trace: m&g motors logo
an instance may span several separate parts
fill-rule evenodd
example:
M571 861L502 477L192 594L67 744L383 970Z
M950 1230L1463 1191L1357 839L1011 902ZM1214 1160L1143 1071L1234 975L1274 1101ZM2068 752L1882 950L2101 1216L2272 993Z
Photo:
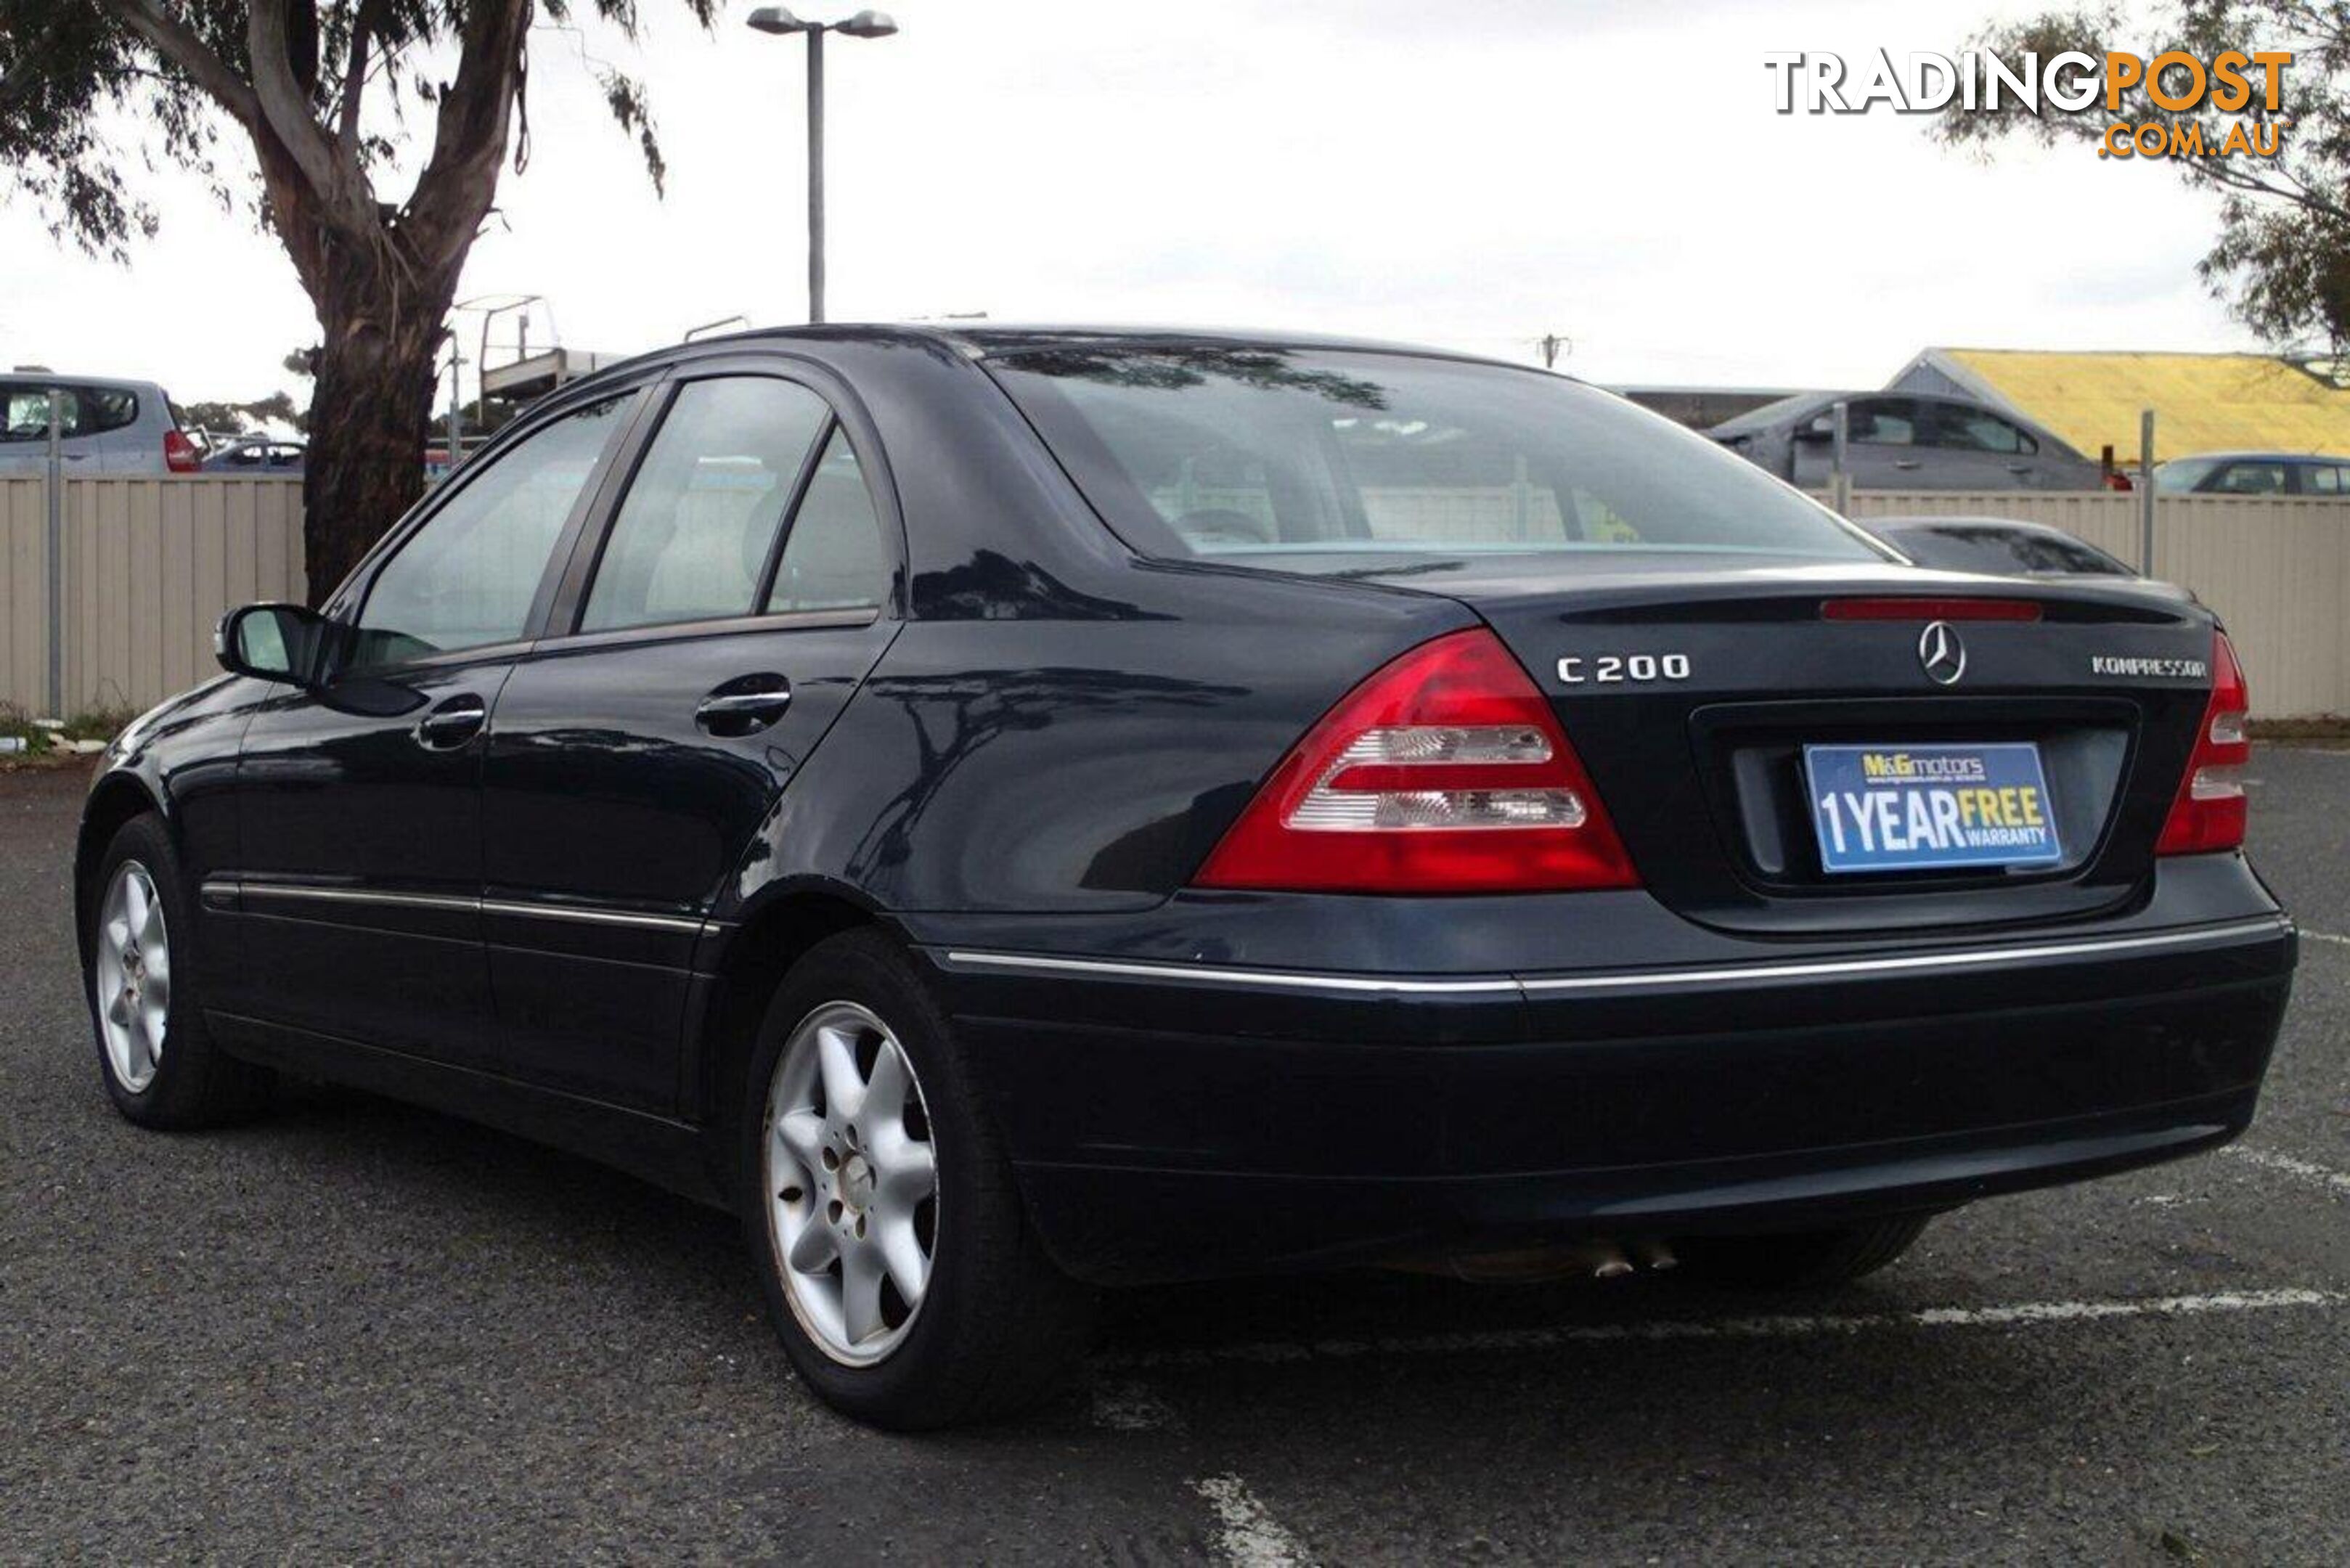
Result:
M1993 50L1965 50L1956 57L1929 52L1906 54L1898 66L1888 50L1880 49L1856 71L1838 54L1776 51L1763 57L1773 81L1775 111L1856 115L1883 104L1898 113L1992 112L2005 110L2079 115L2100 104L2111 119L2097 145L2100 157L2146 158L2276 157L2290 122L2273 118L2282 104L2282 70L2293 62L2293 52L2224 50L2208 57L2174 49L2146 57L2124 52L2002 55ZM2246 116L2225 130L2176 118L2205 111Z

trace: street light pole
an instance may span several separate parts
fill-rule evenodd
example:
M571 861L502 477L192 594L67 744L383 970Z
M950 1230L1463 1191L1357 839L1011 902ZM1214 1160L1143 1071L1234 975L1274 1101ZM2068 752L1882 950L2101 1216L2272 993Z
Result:
M823 50L824 28L812 28L807 35L807 78L808 318L812 325L825 322L825 247Z
M753 29L772 34L805 33L807 44L808 320L815 325L825 321L824 71L823 45L827 32L838 32L852 37L876 38L892 36L899 28L887 14L867 9L839 23L805 22L782 6L763 6L746 19Z

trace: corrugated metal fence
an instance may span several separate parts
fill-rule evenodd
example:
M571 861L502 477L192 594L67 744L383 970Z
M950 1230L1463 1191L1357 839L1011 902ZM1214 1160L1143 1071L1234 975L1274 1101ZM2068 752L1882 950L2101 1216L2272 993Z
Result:
M65 707L69 712L97 707L143 707L212 674L211 629L224 609L257 599L303 597L300 483L295 480L188 477L68 480L65 510ZM2165 496L2157 508L2155 572L2192 588L2223 616L2250 670L2257 712L2271 717L2350 714L2350 501ZM0 700L36 712L47 708L47 518L43 480L0 479ZM1855 515L2003 515L2054 524L2133 562L2138 555L2138 500L2131 495L1866 492L1855 497ZM1411 510L1411 498L1388 492L1385 506ZM1424 497L1430 505L1458 501L1451 492Z
M2190 495L2159 497L2155 518L2154 576L2189 587L2220 615L2246 667L2257 715L2271 718L2350 715L2350 500ZM2120 493L1978 493L1863 492L1854 495L1851 514L1859 519L1887 516L2008 516L2059 526L2128 562L2137 562L2141 546L2140 497Z
M218 671L210 649L213 628L224 609L259 599L303 598L301 485L299 480L194 476L68 479L64 493L64 708L68 713L100 708L144 708ZM0 700L36 713L48 711L48 534L46 480L36 477L0 479Z

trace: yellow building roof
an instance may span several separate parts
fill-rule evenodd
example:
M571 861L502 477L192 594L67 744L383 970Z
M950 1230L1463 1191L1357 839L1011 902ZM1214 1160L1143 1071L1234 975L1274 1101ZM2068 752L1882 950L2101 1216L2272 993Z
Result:
M1936 355L2094 460L2107 443L2126 465L2138 454L2140 411L2150 407L2157 411L2156 443L2158 459L2224 450L2350 453L2350 393L2278 358L2254 354L2138 352L2066 352L1942 348Z

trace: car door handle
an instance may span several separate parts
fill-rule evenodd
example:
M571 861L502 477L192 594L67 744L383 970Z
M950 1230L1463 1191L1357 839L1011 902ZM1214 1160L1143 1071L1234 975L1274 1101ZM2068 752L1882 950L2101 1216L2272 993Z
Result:
M2033 465L2025 463L2006 464L2006 471L2012 474L2026 474L2033 472Z
M1895 460L1892 464L1895 469L1900 471L1913 471L1920 469L1922 464L1920 460Z
M694 711L697 726L712 734L730 736L747 734L773 724L787 709L793 696L788 680L780 675L746 676L718 688L704 698Z
M486 704L477 696L468 694L449 698L427 712L413 728L413 738L420 746L431 751L453 751L463 747L483 730L487 716Z

